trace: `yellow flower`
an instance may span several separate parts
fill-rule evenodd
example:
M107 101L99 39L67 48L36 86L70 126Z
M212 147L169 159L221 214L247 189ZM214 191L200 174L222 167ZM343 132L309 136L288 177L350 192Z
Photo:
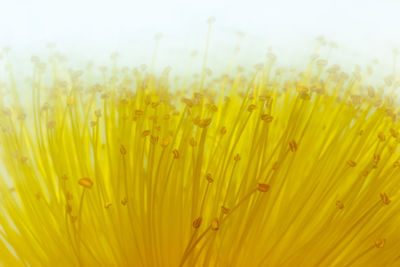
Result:
M360 72L349 75L314 58L300 74L283 69L273 70L274 55L269 54L265 65L256 65L255 73L239 69L234 76L224 75L211 80L205 67L201 76L190 80L184 76L185 88L169 80L168 71L158 76L140 69L118 69L115 64L111 78L102 67L103 83L95 85L88 75L65 71L56 58L52 63L54 82L49 86L44 81L44 65L37 61L31 86L32 92L31 106L20 101L14 87L14 104L9 107L1 100L0 127L1 156L5 171L0 183L0 263L6 266L366 266L400 266L400 206L399 202L400 166L398 109L394 104L395 95L389 91L398 80L375 90L364 83L365 74Z

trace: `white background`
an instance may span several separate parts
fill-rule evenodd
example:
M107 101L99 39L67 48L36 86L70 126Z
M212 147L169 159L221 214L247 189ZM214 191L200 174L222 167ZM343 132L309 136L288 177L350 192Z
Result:
M203 52L207 26L205 22L210 15L216 17L212 35L209 65L211 69L226 65L236 43L236 31L241 31L245 33L238 62L243 64L263 61L267 47L272 46L273 51L277 53L282 64L295 64L303 62L311 52L314 38L321 34L340 45L332 58L349 65L357 63L365 64L373 58L379 58L383 69L392 67L392 49L400 46L400 0L357 0L325 1L321 0L293 1L283 0L263 1L245 0L241 1L227 0L218 1L208 0L187 1L179 0L170 1L78 0L59 1L53 0L28 0L24 1L12 0L0 0L0 46L10 45L12 49L12 58L22 66L28 66L30 55L35 54L42 56L46 54L45 44L49 42L55 42L60 50L69 57L70 62L81 64L92 58L98 65L107 63L110 53L116 51L120 52L122 65L134 66L150 62L153 46L153 36L157 33L163 33L157 66L159 69L170 64L176 72L184 69L187 64L190 52L196 50Z

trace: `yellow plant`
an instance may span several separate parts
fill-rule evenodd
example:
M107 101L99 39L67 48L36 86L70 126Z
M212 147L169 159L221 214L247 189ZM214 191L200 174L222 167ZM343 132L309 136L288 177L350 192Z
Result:
M144 68L120 69L114 63L111 72L102 67L103 82L93 83L91 65L85 73L66 71L58 55L53 56L50 66L53 72L53 82L45 81L45 65L33 57L34 73L30 85L32 92L31 105L19 99L10 67L9 72L14 104L1 100L0 127L1 157L5 171L0 183L0 262L5 266L400 266L400 207L399 200L400 178L399 128L395 89L399 81L393 77L374 89L363 81L369 74L358 69L350 76L314 56L302 71L274 68L275 56L269 53L264 65L256 65L255 70L246 72L240 67L233 76L227 74L213 78L207 69L192 79L170 80L168 69L158 76Z

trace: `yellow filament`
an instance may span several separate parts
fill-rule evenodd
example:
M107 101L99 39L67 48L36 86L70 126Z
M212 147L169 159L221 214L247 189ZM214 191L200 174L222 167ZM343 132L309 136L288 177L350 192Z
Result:
M256 66L256 72L248 74L243 69L232 75L230 62L228 72L208 82L205 55L200 80L185 78L183 84L176 83L172 89L167 70L161 75L155 75L156 48L150 70L146 72L145 67L121 71L113 56L112 77L108 78L107 68L101 68L102 80L97 84L80 72L67 71L58 61L52 62L54 83L49 91L44 82L44 68L36 58L31 103L23 103L15 89L11 103L4 100L0 103L0 154L4 169L4 178L0 180L0 265L9 266L312 266L400 266L400 220L400 143L397 96L391 93L392 84L374 89L366 84L362 74L340 73L337 66L326 67L328 62L315 56L304 70L291 71L278 68L274 76L275 56L269 52L267 62ZM325 41L319 37L318 52ZM15 87L12 74L10 84Z

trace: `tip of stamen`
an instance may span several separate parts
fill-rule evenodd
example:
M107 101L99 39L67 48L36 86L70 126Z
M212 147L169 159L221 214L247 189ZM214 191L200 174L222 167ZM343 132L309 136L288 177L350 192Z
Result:
M93 186L93 182L90 178L86 177L82 178L81 178L78 183L85 188L89 188L89 189Z

